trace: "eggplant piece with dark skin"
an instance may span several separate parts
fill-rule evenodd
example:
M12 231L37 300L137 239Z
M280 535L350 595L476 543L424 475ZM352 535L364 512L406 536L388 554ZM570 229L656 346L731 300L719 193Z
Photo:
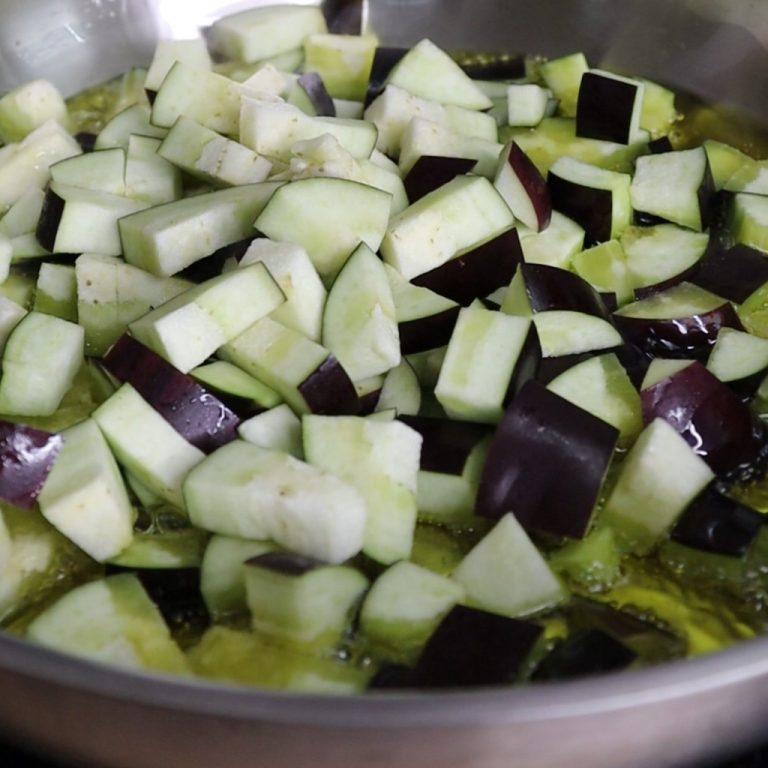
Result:
M473 159L454 157L422 155L416 161L405 177L403 181L408 199L411 204L447 183L457 176L470 173L478 161Z
M544 659L539 664L531 677L531 681L550 681L571 679L615 671L628 667L636 658L636 654L629 648L609 634L598 629L588 629L571 633L567 638L560 640Z
M36 231L36 237L39 244L48 251L53 251L55 245L58 228L64 211L65 201L49 188L46 193Z
M672 426L717 475L723 476L749 466L758 460L765 446L766 434L761 422L729 387L721 382L699 362L693 362L678 372L641 391L644 424L648 424L656 418L662 418Z
M720 306L708 311L685 317L673 318L634 317L621 315L621 310L613 315L615 325L626 340L639 348L648 355L661 357L705 359L713 346L721 328L744 329L731 302L725 302Z
M550 191L546 181L535 165L514 140L505 147L500 157L494 184L509 206L516 218L520 219L526 226L537 232L541 231L549 225L552 213L552 201Z
M375 51L367 90L364 102L366 108L381 94L386 86L386 81L392 70L408 52L409 48L397 47L378 46Z
M287 551L283 552L276 551L265 553L249 559L245 564L256 566L282 574L290 576L301 576L327 564L316 558Z
M534 313L555 310L573 311L595 316L612 323L611 317L598 291L582 278L572 272L547 265L528 263L522 263L520 267L531 309Z
M712 240L708 249L691 278L691 282L732 302L741 303L768 280L768 260L763 252L742 244L738 244L732 247L726 247L716 240Z
M630 143L634 115L639 106L637 102L637 95L640 85L596 72L587 72L582 75L578 96L576 122L576 135L580 137L612 142L626 145Z
M77 132L74 137L85 154L94 151L97 135L86 131Z
M307 72L298 77L297 84L304 92L315 110L316 116L323 117L336 117L336 112L335 105L326 88L321 76L316 72Z
M435 268L412 279L413 284L429 289L464 306L468 306L476 299L486 297L497 289L509 284L523 258L519 237L514 227Z
M26 426L0 420L0 499L21 509L32 509L62 447L62 436Z
M744 557L765 522L765 516L720 493L716 489L708 488L693 501L680 517L671 532L670 537L673 541L688 547L716 554L734 557Z
M570 368L595 356L611 352L615 354L635 387L639 389L651 361L649 357L637 347L628 343L606 350L598 350L555 357L542 358L536 377L536 380L545 385Z
M257 236L253 236L222 247L203 259L197 261L179 273L178 277L200 283L218 276L222 273L227 262L239 262Z
M399 420L418 432L423 437L420 468L426 471L460 475L473 448L482 440L492 433L492 429L488 425L472 422L422 416L399 416Z
M494 435L480 481L474 514L497 520L511 511L526 530L580 540L588 530L619 435L617 429L547 389L540 382L530 381L525 384L506 411Z
M344 35L362 35L364 31L363 24L363 0L332 0L323 3L323 13L326 19L330 33Z
M317 414L340 415L354 415L360 412L361 405L353 383L344 369L333 355L329 355L326 359L313 373L298 386L298 390L306 402L311 412Z
M553 208L579 224L585 231L585 248L612 239L613 191L609 189L602 189L581 184L560 177L550 171L547 180Z
M459 63L463 71L472 79L504 81L526 78L526 56L522 54L516 54L505 52L483 53L459 57Z
M447 344L455 327L461 307L456 306L435 314L399 323L398 328L401 350L404 355L408 355L435 349Z
M240 419L231 409L193 378L179 371L164 359L126 333L115 344L103 359L103 367L119 380L131 384L142 397L170 423L181 436L207 454L236 438Z
M521 667L544 630L539 625L464 606L458 604L447 614L424 648L415 671L422 686L441 688L493 685L512 682L518 678Z

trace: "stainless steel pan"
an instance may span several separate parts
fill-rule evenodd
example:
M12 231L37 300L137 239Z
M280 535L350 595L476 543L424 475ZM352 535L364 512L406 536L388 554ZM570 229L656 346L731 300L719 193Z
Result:
M768 639L757 640L709 657L578 682L521 689L331 698L274 694L129 674L58 655L0 636L0 730L28 747L85 765L184 768L260 766L386 768L437 766L444 768L654 767L697 765L765 737L768 720ZM387 44L411 43L425 35L450 48L525 51L554 55L584 49L591 62L661 80L710 101L732 104L768 124L768 6L761 0L372 0L369 13L376 29ZM209 0L4 0L0 6L0 91L31 77L46 76L70 93L146 60L157 34L181 36L247 3Z

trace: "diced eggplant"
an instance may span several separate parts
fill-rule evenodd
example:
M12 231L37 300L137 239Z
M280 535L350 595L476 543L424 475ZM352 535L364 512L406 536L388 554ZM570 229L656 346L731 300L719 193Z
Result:
M705 358L714 344L721 328L726 327L744 330L732 303L691 283L684 282L625 306L614 313L614 320L625 339L650 355L668 357Z
M751 464L757 459L765 444L765 430L759 420L729 387L721 382L700 363L694 362L678 372L642 390L643 418L647 424L657 418L663 418L680 434L697 454L719 475L730 473Z
M510 288L509 299L504 301L503 310L516 314L525 314L552 311L566 311L582 313L610 321L610 315L599 294L591 285L577 275L566 270L541 264L522 263L516 278L523 281L525 297L515 304L514 287ZM527 299L528 307L523 306Z
M599 70L591 70L584 73L579 86L576 119L577 136L628 145L636 139L639 128L644 92L644 86L642 82Z
M296 82L298 87L302 89L310 103L313 109L315 115L323 117L336 117L336 110L333 101L328 92L321 76L316 72L308 71L298 77Z
M507 410L495 434L483 472L476 504L476 514L496 520L511 511L526 529L572 538L582 538L588 530L619 435L617 429L534 382L528 382Z
M225 270L239 263L256 238L251 236L222 247L200 260L195 262L178 273L177 277L189 280L195 283L199 283L221 275Z
M706 364L708 369L721 381L728 384L742 399L749 400L755 393L768 373L768 340L745 332L723 327L719 333Z
M4 421L0 421L0 499L22 509L32 509L61 449L63 442L61 436L27 426Z
M738 244L732 247L724 247L718 240L712 239L708 248L696 271L689 280L695 284L733 302L741 303L768 281L768 259L763 252L746 245Z
M565 680L615 671L628 667L636 658L636 654L622 643L610 635L598 629L572 632L566 639L559 641L544 659L538 665L531 679L535 681Z
M707 489L695 499L683 513L670 533L671 539L685 546L717 554L734 557L744 556L766 521L763 515L722 494L714 489Z
M426 155L421 155L403 179L409 202L413 203L455 178L468 173L473 169L477 162L475 159Z
M324 5L334 16L340 25L350 23L358 26L358 30L352 34L348 33L329 18L330 34L314 33L304 40L304 70L319 73L330 95L336 102L336 108L338 113L340 100L354 103L359 106L360 113L348 117L362 117L362 103L365 98L378 40L374 35L364 34L359 27L364 21L358 16L363 4L360 0L335 0Z
M552 212L552 201L550 191L546 181L536 167L517 143L511 141L505 147L500 156L494 181L494 185L507 203L515 217L535 232L543 231L550 223Z
M80 131L73 136L80 146L84 153L94 152L97 135L93 133L85 131Z
M635 172L630 189L632 205L637 213L647 214L700 232L708 227L711 219L714 184L704 147L645 156L637 159Z
M553 164L548 173L547 180L553 207L582 226L586 234L587 246L617 238L631 222L630 175L610 171L567 157L562 157Z
M492 429L485 425L474 422L444 419L421 416L402 416L398 418L417 432L423 437L420 469L429 471L456 474L462 472L471 451L480 441L492 434Z
M524 663L542 633L542 629L539 625L464 606L455 606L443 620L427 644L418 662L416 674L426 687L449 687L494 685L516 681Z
M374 56L366 95L364 103L367 108L380 94L386 86L387 80L392 70L408 52L408 48L398 47L377 46Z
M523 256L516 228L511 228L478 245L474 245L462 251L445 263L412 279L413 284L423 287L452 300L463 306L469 306L474 300L487 297L497 289L508 285L523 260Z
M236 438L240 419L231 409L191 377L181 372L150 349L127 334L122 336L103 359L103 366L120 381L130 383L142 397L160 413L188 442L207 453Z

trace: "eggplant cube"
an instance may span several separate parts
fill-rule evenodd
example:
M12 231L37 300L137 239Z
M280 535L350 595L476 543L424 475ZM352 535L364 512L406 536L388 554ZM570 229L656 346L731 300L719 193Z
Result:
M0 499L14 506L26 509L32 509L46 479L50 473L63 442L61 436L10 422L0 420Z
M635 141L638 134L644 94L644 83L599 70L590 70L582 76L578 97L576 120L576 132L579 137L608 141L626 145Z
M630 190L632 205L636 212L654 216L700 232L708 226L714 186L705 148L699 147L694 149L650 155L638 158Z
M352 610L368 586L368 580L359 571L345 565L328 565L315 559L290 552L266 552L245 562L246 600L251 613L252 625L255 630L291 644L315 647L337 645L350 620Z
M636 553L647 552L671 527L686 507L714 478L714 474L701 457L696 454L672 426L662 419L656 418L646 427L628 454L621 468L615 485L607 501L603 518Z
M572 538L582 538L588 530L607 470L619 437L619 430L535 382L528 382L512 402L495 434L483 472L476 504L476 514L496 520L511 511L526 529Z
M607 170L567 157L561 157L550 168L547 182L550 190L553 208L580 224L585 229L587 246L617 238L631 222L632 205L630 194L631 177L627 174Z
M542 633L542 628L535 624L464 606L456 606L443 620L427 645L419 661L416 672L422 684L431 687L451 687L491 685L515 681L523 664Z
M512 316L474 305L460 311L435 390L435 395L451 417L480 422L494 423L500 419L509 393L514 393L526 379L534 375L540 356L540 350L536 333L530 319Z
M761 422L729 387L698 362L694 362L675 373L643 389L641 393L644 421L648 423L656 418L665 419L686 441L697 454L719 475L726 474L752 463L757 459L765 443L765 433Z

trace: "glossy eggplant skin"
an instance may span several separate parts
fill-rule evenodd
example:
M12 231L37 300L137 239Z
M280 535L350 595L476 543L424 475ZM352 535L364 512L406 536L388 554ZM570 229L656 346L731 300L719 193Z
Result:
M316 116L331 117L336 117L336 112L335 105L326 88L320 75L316 72L306 72L299 76L297 83L305 92L316 112Z
M354 415L360 412L361 405L353 384L345 370L334 356L330 355L298 388L300 393L304 398L311 412L316 414L339 415Z
M506 160L508 172L514 174L529 200L536 217L536 231L542 231L550 224L552 213L552 203L550 191L546 181L538 169L528 156L514 140L510 145ZM533 221L527 222L530 227Z
M611 239L613 211L613 191L586 186L560 177L550 171L547 178L553 208L581 225L585 231L585 248Z
M520 267L524 281L526 293L533 312L560 310L579 312L595 316L612 323L612 319L599 293L584 279L572 272L559 268L541 264L523 263Z
M631 139L630 133L637 92L639 84L629 83L594 72L586 72L582 77L578 96L576 122L577 136L623 144L628 144Z
M765 429L760 421L728 386L722 383L699 362L695 362L675 374L643 390L641 394L644 423L648 424L656 418L663 418L676 429L696 453L702 457L716 474L724 476L750 466L760 459L766 443Z
M125 333L115 344L103 359L102 364L106 370L122 382L131 384L142 397L170 423L181 436L204 452L209 453L236 438L240 419L227 405L193 378L181 372L161 357L129 335Z
M614 427L548 390L540 382L528 381L512 401L496 430L481 477L475 508L476 515L496 519L511 511L525 529L560 537L579 539L587 532L620 433Z
M668 319L625 317L619 314L614 314L614 320L618 329L627 341L633 344L650 356L659 357L705 359L715 342L720 329L725 327L743 330L741 322L733 306L729 301L711 311L687 317Z
M456 306L432 315L404 322L398 324L401 350L404 355L408 355L435 349L446 345L449 341L454 328L456 324L461 306Z
M683 512L670 534L671 539L685 546L716 554L734 557L741 557L745 555L765 522L764 516L709 487Z
M498 288L508 285L512 279L518 266L523 262L523 255L518 233L514 227L435 268L412 279L413 284L429 289L464 306L468 306L476 299L481 299L489 295Z
M58 196L50 187L46 192L41 213L36 230L36 237L40 245L47 250L52 252L55 246L56 236L62 216L64 211L65 203L64 199Z
M376 48L369 78L367 93L364 102L364 106L367 107L381 94L385 87L386 80L394 67L405 55L410 49L403 47L380 46Z
M530 622L510 618L458 604L447 614L424 648L416 669L420 685L425 687L450 688L464 686L483 686L515 681L523 663L543 631L541 626Z
M418 158L403 180L408 200L412 204L457 176L470 173L476 164L476 160L465 158L424 155Z
M471 451L478 443L492 433L492 429L488 425L472 422L422 416L400 416L399 420L418 432L423 437L420 468L425 471L457 475L461 474Z
M37 498L63 444L62 436L26 426L0 420L0 499L21 509L33 509Z
M221 274L227 261L239 262L257 236L253 236L222 247L210 255L197 261L179 273L179 277L198 283L211 279Z
M763 252L742 244L727 248L720 242L713 240L703 258L690 278L691 282L724 298L736 303L743 303L755 290L768 281L768 260Z

